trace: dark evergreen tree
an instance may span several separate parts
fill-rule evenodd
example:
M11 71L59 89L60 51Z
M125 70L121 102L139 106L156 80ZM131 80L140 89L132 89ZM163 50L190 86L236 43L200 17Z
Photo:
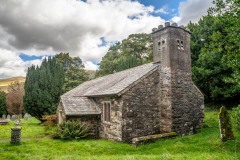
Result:
M5 92L1 91L0 92L0 116L4 114L6 114L6 96Z
M62 64L58 63L57 62L55 57L52 58L50 57L44 59L40 67L36 66L38 67L33 66L28 69L25 85L24 107L25 111L34 116L40 120L41 120L42 116L45 115L53 114L55 113L60 99L60 95L62 94L62 88L64 80L64 73Z

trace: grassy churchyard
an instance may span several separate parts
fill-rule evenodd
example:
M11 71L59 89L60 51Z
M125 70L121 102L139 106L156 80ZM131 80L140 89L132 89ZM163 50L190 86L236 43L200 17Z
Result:
M33 118L29 119L28 121L22 120L22 140L20 145L11 145L10 142L11 127L14 126L12 122L7 125L0 125L0 160L18 159L20 160L35 159L33 160L42 159L57 159L81 160L83 159L106 160L110 159L115 160L147 160L145 159L154 160L168 159L170 160L181 159L185 160L188 159L192 160L197 159L201 160L206 159L212 160L235 159L240 159L240 137L235 130L235 140L225 142L221 142L219 135L218 120L217 115L218 115L217 111L205 111L205 123L201 132L197 134L189 136L158 140L154 143L142 145L136 148L128 144L101 139L99 140L94 140L90 139L66 141L53 139L48 135L50 128L40 125L40 122Z

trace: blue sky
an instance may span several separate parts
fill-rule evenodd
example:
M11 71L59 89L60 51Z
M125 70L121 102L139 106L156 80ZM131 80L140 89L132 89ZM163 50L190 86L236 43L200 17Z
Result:
M167 14L161 13L154 14L155 16L159 16L166 20L169 20L174 16L178 14L178 7L180 2L183 2L187 0L139 0L139 2L143 4L148 6L151 5L155 7L155 9L162 9L160 8L166 7L166 11L168 12Z
M32 65L40 65L43 56L52 56L58 53L65 52L69 53L73 57L79 56L82 60L86 69L95 70L98 68L98 64L107 52L110 46L116 42L121 41L126 38L131 34L142 33L151 33L151 30L161 24L163 24L167 21L176 22L180 25L187 25L190 21L197 22L201 16L206 14L208 9L211 5L211 0L119 0L52 0L41 0L35 1L23 0L19 1L11 0L1 1L0 13L0 78L18 76L25 76L27 68Z

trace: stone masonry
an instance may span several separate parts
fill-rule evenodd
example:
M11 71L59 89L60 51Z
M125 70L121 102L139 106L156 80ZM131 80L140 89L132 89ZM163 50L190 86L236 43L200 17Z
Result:
M202 121L204 117L204 98L202 94L192 81L191 66L190 39L190 32L174 24L173 23L171 27L169 22L166 22L164 27L160 25L158 29L154 28L152 34L154 46L154 63L160 62L161 64L159 69L160 79L159 84L160 110L160 124L161 132L169 132L174 131L181 135L185 135L192 134L198 130Z
M157 92L158 91L159 75L158 71L155 71L147 77L143 79L143 80L128 91L122 96L124 109L123 107L123 116L122 114L123 120L123 131L122 136L123 134L123 140L129 142L132 138L137 137L160 133L160 128L159 103L158 99L159 99Z
M178 27L174 22L171 26L168 21L163 28L162 24L158 28L154 28L152 33L153 43L153 63L146 64L102 77L83 83L74 89L64 94L61 98L61 102L58 109L59 113L59 123L69 117L73 115L77 118L89 123L94 133L101 138L119 141L131 142L134 138L157 134L167 133L171 133L175 132L181 136L192 134L199 130L204 117L204 96L194 84L192 80L191 67L190 38L190 32L182 27Z

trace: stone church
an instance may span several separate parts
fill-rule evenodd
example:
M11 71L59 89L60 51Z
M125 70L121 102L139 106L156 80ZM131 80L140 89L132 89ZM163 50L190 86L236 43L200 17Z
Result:
M95 79L84 83L61 96L61 101L57 110L58 118L58 122L61 123L66 120L77 119L89 124L91 127L91 132L98 137L118 141L131 142L132 138L163 133L175 132L181 136L192 134L199 130L204 117L204 96L192 81L191 66L190 39L190 32L182 27L178 27L176 23L171 24L166 22L164 28L162 24L158 28L154 28L152 32L153 44L153 62Z

